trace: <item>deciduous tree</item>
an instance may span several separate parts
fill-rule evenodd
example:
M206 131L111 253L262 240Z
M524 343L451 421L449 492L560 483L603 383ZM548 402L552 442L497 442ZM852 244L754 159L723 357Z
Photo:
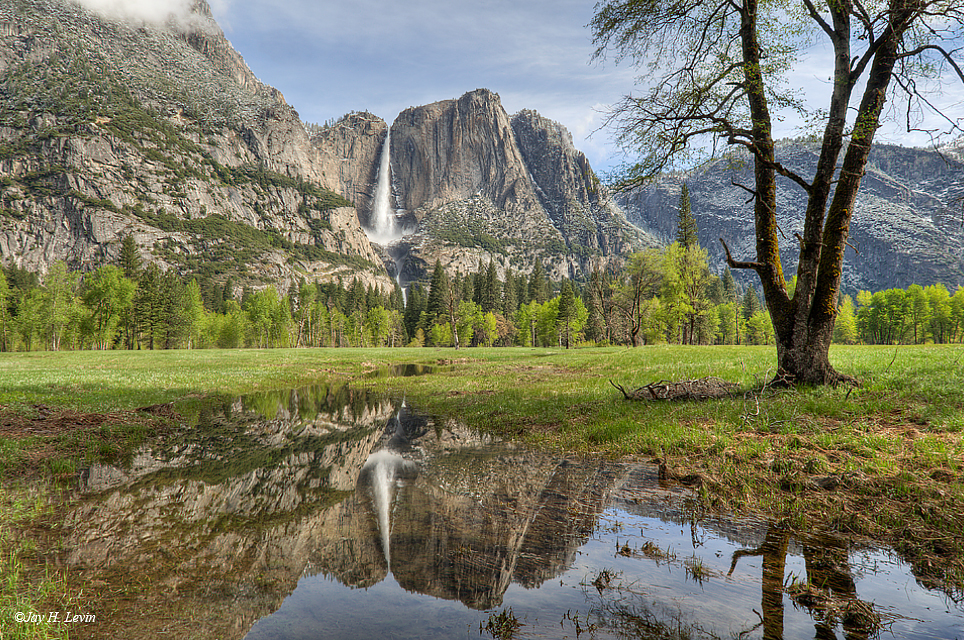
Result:
M860 183L889 93L904 95L908 127L916 124L919 112L933 105L922 92L944 78L964 82L960 44L964 21L964 0L884 0L872 4L857 0L799 0L790 4L755 0L605 0L597 5L592 27L599 57L611 51L647 67L649 87L643 95L626 97L612 113L622 142L642 156L625 181L632 185L671 167L696 149L728 145L744 149L753 160L754 184L742 185L753 201L756 233L756 257L747 261L733 257L724 242L729 267L756 271L774 326L780 379L811 384L830 384L853 379L834 370L828 358L837 309L842 263ZM813 176L800 175L778 156L773 137L773 121L789 110L823 124L820 155ZM804 225L793 241L799 244L798 283L792 296L787 290L781 259L776 176L788 178L808 196ZM823 110L811 111L800 93L787 88L787 77L817 38L826 42L833 54L833 69ZM962 118L941 113L953 134L962 131Z
M631 255L621 274L614 296L615 304L628 324L631 344L636 347L639 343L639 335L645 319L644 302L649 296L654 295L663 279L663 253L656 249L650 249Z

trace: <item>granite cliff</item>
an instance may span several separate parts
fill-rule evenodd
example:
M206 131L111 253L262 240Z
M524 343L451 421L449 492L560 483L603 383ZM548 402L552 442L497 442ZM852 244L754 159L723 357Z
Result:
M131 233L145 259L176 270L257 287L272 283L284 288L301 277L326 280L360 278L387 288L395 265L385 248L371 244L362 227L370 222L380 154L390 129L385 121L368 113L352 113L325 127L307 127L281 94L258 80L223 35L204 0L194 2L191 12L162 24L100 15L69 0L18 0L0 7L0 251L3 262L43 273L54 261L65 260L71 268L87 270L117 258L122 237ZM595 181L587 164L560 126L528 112L510 120L495 94L481 89L460 99L406 110L393 126L392 162L397 205L412 234L393 254L410 252L408 279L420 278L438 258L452 271L474 269L480 259L496 258L501 266L528 271L540 253L556 276L573 275L640 245L641 237L596 187L576 188L582 180ZM584 224L595 216L607 222L607 228Z
M752 211L733 181L749 185L747 158L726 158L613 199L563 126L526 109L510 117L496 93L481 88L457 98L405 110L390 124L370 113L351 113L323 127L308 127L278 91L259 81L224 36L204 0L195 0L190 13L162 24L103 17L70 0L17 0L0 5L0 261L44 273L54 261L65 260L71 268L88 270L117 258L123 236L133 235L143 258L169 269L255 287L274 284L282 289L301 278L331 281L355 278L388 289L399 267L404 281L424 279L437 259L451 272L470 272L494 259L501 276L508 268L527 273L539 257L551 278L584 277L591 269L620 262L627 253L673 239L680 183L688 181L702 241L717 268L723 267L718 238L725 237L738 257L753 257ZM861 253L847 255L843 286L849 291L940 281L952 287L964 283L959 203L964 187L960 153L878 147L858 199L852 242ZM393 206L404 236L386 247L372 243L364 229L372 224L380 157L389 144ZM782 183L780 201L787 239L799 228L803 209L802 191L790 183ZM805 143L785 143L788 164L805 175L816 151ZM797 258L793 241L784 248L789 271Z
M593 267L603 266L630 251L656 243L651 237L629 224L591 169L584 155L575 149L570 135L561 125L528 110L511 117L505 112L498 95L483 88L458 98L402 111L392 126L391 156L397 202L414 233L404 240L412 249L407 264L414 274L425 271L437 258L463 272L474 270L480 260L495 259L498 267L529 271L537 256L543 259L552 277L580 277Z
M73 268L90 269L117 256L123 235L132 234L144 258L185 273L203 273L219 279L235 273L238 283L286 285L300 277L349 279L357 275L370 284L392 286L379 255L367 240L349 196L362 191L371 171L363 136L343 136L345 120L311 138L299 116L278 91L259 82L228 43L203 0L196 1L189 19L156 24L102 17L66 0L20 0L0 6L0 254L3 261L43 273L53 261L64 260Z

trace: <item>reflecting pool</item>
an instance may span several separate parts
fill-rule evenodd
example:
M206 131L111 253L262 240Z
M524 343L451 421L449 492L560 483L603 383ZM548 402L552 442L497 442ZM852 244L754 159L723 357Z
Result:
M775 523L702 513L686 489L660 479L657 468L644 463L570 459L492 440L457 423L429 419L405 404L344 386L321 386L234 399L186 401L175 407L184 424L158 448L144 449L124 464L90 467L80 476L66 521L65 559L72 579L87 587L97 623L81 630L90 637L300 639L508 637L497 622L511 620L522 638L864 638L873 637L964 639L964 605L946 594L925 589L891 552L824 535L795 536Z

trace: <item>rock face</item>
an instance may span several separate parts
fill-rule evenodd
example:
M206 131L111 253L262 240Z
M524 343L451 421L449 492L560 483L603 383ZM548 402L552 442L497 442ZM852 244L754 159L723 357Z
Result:
M540 257L550 278L581 277L642 247L673 241L680 184L687 180L702 240L717 267L723 267L718 237L725 237L738 258L755 255L750 204L731 181L751 184L748 158L723 159L688 175L671 175L654 185L612 198L562 126L529 110L509 117L496 94L482 88L455 99L405 110L391 126L370 113L354 113L310 131L278 91L260 82L225 38L204 0L196 0L190 13L162 24L105 18L69 0L19 0L0 7L0 261L44 273L57 259L85 271L117 258L123 235L132 234L143 258L182 272L259 287L271 283L283 289L300 278L325 280L361 278L366 284L392 288L391 274L400 266L403 280L425 279L437 259L452 273L471 271L493 259L499 271L529 271ZM945 154L878 146L864 180L854 220L852 242L861 253L847 255L843 286L849 292L940 281L952 287L964 284L964 259L957 249L964 240L956 198L964 196L964 171L959 148L948 148ZM361 226L370 223L381 151L389 138L395 207L407 235L393 247L373 246ZM786 180L779 186L788 273L798 254L792 234L802 226L803 192ZM817 150L805 144L786 145L786 163L804 175L812 171Z
M379 254L369 242L346 195L366 192L371 172L371 150L378 147L386 125L377 119L353 116L310 139L304 124L278 91L259 82L224 37L203 0L194 3L193 12L162 25L105 18L66 0L24 0L0 6L0 227L0 252L4 262L43 272L55 260L66 260L71 268L89 269L116 258L123 235L133 234L144 258L183 272L202 273L222 280L232 273L253 286L272 283L283 287L305 275L321 279L360 277L369 284L392 287ZM345 140L344 126L363 121L367 125Z
M964 284L964 265L961 199L964 195L964 166L956 146L939 152L877 144L873 151L859 192L852 223L850 242L858 251L846 251L842 279L843 292L853 294L860 290L876 291L918 283L926 286L940 281L953 291ZM736 259L754 259L756 254L752 204L747 201L748 195L732 183L752 186L752 163L747 156L719 160L691 173L668 176L655 183L617 197L632 222L668 243L675 238L679 197L683 181L688 185L701 244L709 250L712 264L722 270L725 258L718 238L724 238ZM778 178L778 218L784 238L781 246L787 278L795 272L799 251L793 233L802 233L806 199L802 189L786 179ZM780 152L786 165L803 176L813 175L820 149L812 143L783 143Z
M497 207L527 210L537 206L537 199L525 171L525 164L517 147L509 120L496 95L483 89L466 94L460 98L409 109L400 114L393 125L393 159L395 164L400 205L420 219L438 206L477 195L483 195Z
M652 240L627 227L625 217L594 173L585 155L574 148L571 135L562 125L541 116L536 111L524 110L512 117L512 128L540 201L553 222L569 240L570 246L607 255L618 254L632 244L632 239L642 239L648 245Z
M396 198L410 224L416 225L416 231L407 241L411 247L409 266L416 273L426 271L438 257L453 270L475 270L479 260L495 259L499 267L529 271L538 255L547 263L549 274L557 278L578 276L631 250L653 243L652 239L629 224L597 180L584 156L573 148L570 134L560 125L527 110L510 119L497 94L482 88L461 97L403 111L392 125L391 152Z
M354 202L363 224L367 224L372 208L372 199L377 178L378 160L389 128L384 120L368 113L353 113L345 116L333 125L322 128L311 135L311 144L318 157L320 172L319 180L324 186Z

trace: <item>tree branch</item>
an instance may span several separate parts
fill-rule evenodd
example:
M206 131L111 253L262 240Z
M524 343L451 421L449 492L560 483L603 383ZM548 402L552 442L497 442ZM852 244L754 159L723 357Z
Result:
M928 50L934 50L941 54L949 65L953 68L961 82L964 83L964 72L953 58L952 53L937 45L933 44L921 46L898 55L897 58L902 59L916 56Z
M733 259L729 248L723 238L719 238L720 241L725 251L727 264L732 268L737 269L749 269L758 270L764 267L763 263L744 261L737 261Z
M819 14L816 8L812 3L811 0L804 0L804 4L806 7L808 12L813 20L817 22L826 34L832 39L835 37L834 31L831 27Z

